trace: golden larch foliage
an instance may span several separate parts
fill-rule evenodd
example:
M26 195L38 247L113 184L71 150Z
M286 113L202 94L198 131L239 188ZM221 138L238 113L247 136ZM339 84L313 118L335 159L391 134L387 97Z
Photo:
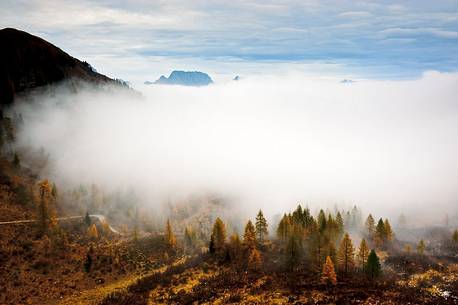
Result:
M88 234L89 238L94 239L98 239L99 237L98 231L96 226L97 225L93 224L89 227L88 232Z
M321 281L326 284L330 284L335 285L337 282L337 277L334 269L334 265L330 256L327 256L326 259L325 263L324 263L322 272Z

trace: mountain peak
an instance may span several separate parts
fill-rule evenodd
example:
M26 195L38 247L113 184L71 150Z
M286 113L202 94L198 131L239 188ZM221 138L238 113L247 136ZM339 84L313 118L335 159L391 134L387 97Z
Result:
M167 78L163 75L157 80L153 83L158 84L179 85L188 86L205 86L211 84L213 82L209 75L205 73L197 71L186 71L174 70Z

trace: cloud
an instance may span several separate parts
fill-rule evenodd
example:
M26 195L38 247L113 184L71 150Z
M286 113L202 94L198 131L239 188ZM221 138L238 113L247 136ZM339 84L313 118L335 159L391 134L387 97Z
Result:
M458 39L458 31L450 31L442 30L435 28L390 28L380 31L379 33L387 37L412 37L420 35L431 35L441 38Z
M349 84L340 84L340 78L307 77L295 75L248 77L239 82L222 83L202 88L191 88L175 86L151 86L142 88L145 98L136 98L121 92L100 92L89 89L71 95L63 88L56 95L32 95L30 104L23 103L15 110L23 114L25 124L19 135L20 146L38 150L43 147L50 153L49 164L43 173L61 184L95 183L109 189L132 186L145 205L156 206L170 198L205 192L212 192L237 198L237 204L249 213L261 207L269 213L282 212L299 201L313 206L356 203L373 212L387 215L412 210L439 215L454 207L458 198L455 182L458 178L456 131L458 127L457 87L458 75L432 72L415 81L359 81Z
M44 37L76 57L90 59L92 64L102 72L106 70L114 71L112 76L130 79L130 75L120 75L123 67L103 64L102 59L108 57L143 58L143 64L147 66L148 57L162 57L174 62L185 61L192 57L201 62L205 59L231 58L253 62L276 60L288 62L297 61L312 63L322 60L347 65L362 72L364 76L381 77L370 67L376 67L385 74L391 68L391 77L418 76L427 69L446 71L456 70L458 66L457 45L449 43L451 39L456 39L458 28L457 20L458 12L454 1L424 1L406 2L401 5L382 0L369 2L329 1L325 4L320 1L233 1L229 3L209 1L91 1L45 0L15 1L0 1L0 10L4 13L0 22L0 27L17 27ZM379 42L394 35L400 35L404 38L416 39L412 43L400 48Z

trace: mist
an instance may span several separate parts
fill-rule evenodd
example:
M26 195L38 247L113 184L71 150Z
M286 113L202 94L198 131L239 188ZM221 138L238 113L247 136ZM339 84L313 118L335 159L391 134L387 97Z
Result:
M143 86L136 88L143 96L113 88L101 91L88 86L75 93L62 86L51 94L43 92L24 97L13 110L23 116L24 123L18 133L18 148L38 151L43 147L50 156L42 174L65 186L94 183L110 190L132 188L145 206L156 208L168 200L185 198L194 194L212 193L233 198L239 210L252 214L261 207L269 215L285 212L299 202L312 207L356 204L366 211L387 215L413 212L440 217L448 211L453 211L458 198L458 164L456 160L458 153L458 73L427 72L417 80L387 81L365 80L342 84L338 78L294 75L248 77L238 82L227 82L199 88L175 86Z

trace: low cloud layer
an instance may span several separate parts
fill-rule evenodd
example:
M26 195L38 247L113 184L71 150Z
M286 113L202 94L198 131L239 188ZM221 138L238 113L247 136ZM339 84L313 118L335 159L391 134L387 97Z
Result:
M22 102L15 111L22 113L25 122L19 136L20 147L44 148L50 154L49 165L45 172L58 182L68 184L95 183L111 189L132 186L147 205L155 206L168 198L206 192L233 196L248 213L262 207L269 213L283 212L299 202L311 205L357 204L370 211L396 215L403 211L432 211L439 216L456 206L458 173L458 103L458 74L443 74L430 72L415 81L366 81L343 83L336 79L308 78L301 76L248 78L241 81L214 85L203 88L189 88L177 86L144 86L142 98L119 92L97 92L91 89L72 95L63 88L52 96L44 94L31 97L28 103Z

